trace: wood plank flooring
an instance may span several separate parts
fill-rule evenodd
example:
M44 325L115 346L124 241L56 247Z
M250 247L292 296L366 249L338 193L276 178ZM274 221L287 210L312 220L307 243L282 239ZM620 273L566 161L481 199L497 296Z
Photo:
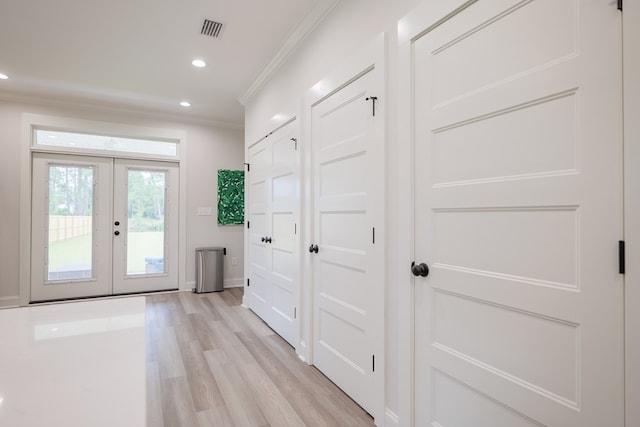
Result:
M190 427L337 426L374 426L372 418L320 372L299 360L293 349L252 312L241 307L242 288L230 288L220 293L198 294L183 292L150 295L146 297L147 339L147 427Z

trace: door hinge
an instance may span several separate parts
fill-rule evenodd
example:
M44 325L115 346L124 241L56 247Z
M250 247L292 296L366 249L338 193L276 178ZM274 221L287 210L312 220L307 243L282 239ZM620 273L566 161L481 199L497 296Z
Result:
M250 280L251 279L247 278L247 287L251 286L250 285Z
M373 227L372 230L372 243L375 244L375 227Z
M372 355L372 371L375 372L375 355Z
M294 235L297 235L297 223L294 223Z
M623 10L623 0L617 0L617 9L621 11Z
M297 138L290 138L291 141L294 141L294 149L297 150Z
M379 97L373 96L369 97L368 97L364 100L368 101L371 100L372 102L372 106L373 110L372 112L374 117L375 117L376 107L376 102L378 98Z
M619 255L619 274L625 274L626 267L625 256L625 241L619 241L618 243Z
M298 308L294 307L294 319L298 318L297 317L297 309Z
M245 164L247 168L247 172L251 171L250 170L250 163L244 163L244 166Z
M247 229L250 229L250 221L247 221Z

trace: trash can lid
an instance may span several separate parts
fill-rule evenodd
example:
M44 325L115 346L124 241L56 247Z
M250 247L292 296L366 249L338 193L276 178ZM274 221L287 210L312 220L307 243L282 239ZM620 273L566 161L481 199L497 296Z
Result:
M200 248L196 248L195 251L223 251L226 249L223 247L198 247Z

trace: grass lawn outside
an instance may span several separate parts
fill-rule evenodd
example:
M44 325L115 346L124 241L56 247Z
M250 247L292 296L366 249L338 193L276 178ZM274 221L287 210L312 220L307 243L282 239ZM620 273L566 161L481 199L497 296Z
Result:
M145 273L145 257L164 257L164 233L161 231L149 231L147 232L132 232L128 233L127 256L127 274L140 274ZM53 272L58 270L67 266L86 266L88 269L92 261L92 246L91 235L85 235L50 244L49 249L49 271ZM121 256L118 253L113 256Z

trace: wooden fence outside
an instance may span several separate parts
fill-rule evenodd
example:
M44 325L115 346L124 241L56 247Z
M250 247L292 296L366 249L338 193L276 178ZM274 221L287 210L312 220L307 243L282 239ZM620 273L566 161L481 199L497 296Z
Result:
M49 243L53 243L89 234L92 232L92 216L63 216L49 215L49 228L48 232L49 236Z

